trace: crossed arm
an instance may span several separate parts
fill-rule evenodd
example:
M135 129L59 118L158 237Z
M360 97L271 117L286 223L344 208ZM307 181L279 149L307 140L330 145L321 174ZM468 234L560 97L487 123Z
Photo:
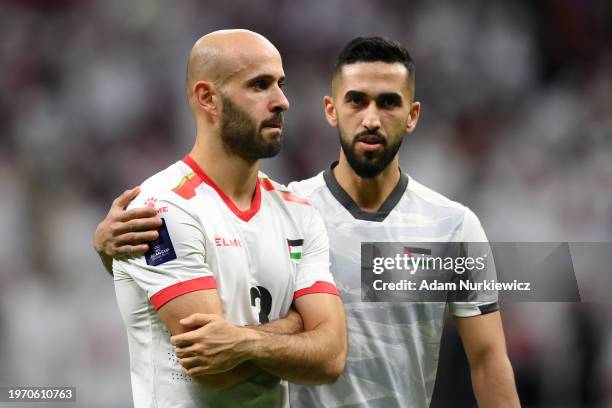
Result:
M288 320L296 318L291 316L279 320L261 328L246 327L240 328L233 326L216 315L204 314L191 315L186 324L205 324L201 328L171 338L172 344L177 347L176 352L188 374L195 376L227 369L243 361L251 361L258 367L272 374L295 383L308 383L317 384L334 382L343 371L347 352L347 339L344 309L339 297L334 295L318 293L301 296L294 301L295 308L303 320L304 331L296 334L285 334L278 328L282 325L289 325Z
M473 388L479 407L513 408L520 406L511 365L507 355L500 314L497 310L496 312L472 317L455 317L454 321L461 338L470 365Z
M299 297L294 302L294 306L284 318L260 326L237 327L224 320L220 299L216 290L211 289L187 293L168 302L158 310L159 317L173 335L172 342L176 347L176 353L184 370L198 381L214 388L224 388L245 381L263 370L292 382L313 383L334 382L343 370L347 352L347 339L344 309L339 297L331 294L310 294ZM138 188L126 191L114 201L106 217L97 227L94 240L94 246L108 272L112 274L112 256L140 254L148 249L146 242L157 238L157 231L153 230L162 224L154 209L148 208L137 208L126 211L127 204L140 193Z
M212 289L188 293L172 300L158 310L159 317L175 338L180 338L181 334L190 340L182 340L181 344L190 346L185 348L177 348L177 354L184 371L197 381L215 389L223 389L247 380L263 371L251 361L247 360L248 355L241 350L230 345L239 340L243 334L241 329L223 320L221 303L216 290ZM260 326L252 326L250 330L268 331L288 335L302 332L303 328L302 318L295 310L291 309L286 317ZM211 354L212 344L216 342L215 354ZM223 345L218 342L220 333L223 337ZM207 365L205 370L201 365L204 361ZM195 311L204 313L191 314Z

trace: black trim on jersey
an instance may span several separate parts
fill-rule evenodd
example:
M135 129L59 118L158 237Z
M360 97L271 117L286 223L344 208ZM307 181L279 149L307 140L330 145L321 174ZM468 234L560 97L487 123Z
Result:
M500 309L498 302L495 302L490 304L479 306L477 307L479 308L482 315L494 312Z
M325 182L333 197L356 219L377 222L382 222L396 206L400 200L406 189L410 178L400 170L400 180L396 186L381 206L378 211L369 212L361 210L353 200L340 185L333 174L332 169L339 163L336 161L331 164L331 166L324 171L323 176Z

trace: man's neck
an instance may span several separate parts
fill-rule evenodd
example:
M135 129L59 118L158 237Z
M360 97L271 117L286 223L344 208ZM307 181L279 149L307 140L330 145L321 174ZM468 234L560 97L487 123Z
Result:
M370 212L379 210L385 201L397 185L400 179L399 162L397 157L378 175L372 178L365 178L358 176L350 166L345 156L341 153L338 165L333 169L333 173L338 183L352 199L362 211L368 211Z
M259 160L249 161L230 152L223 146L220 137L211 137L205 138L198 135L195 145L189 154L192 158L215 184L230 198L239 210L243 211L248 210L251 206L253 195L256 187L259 168Z

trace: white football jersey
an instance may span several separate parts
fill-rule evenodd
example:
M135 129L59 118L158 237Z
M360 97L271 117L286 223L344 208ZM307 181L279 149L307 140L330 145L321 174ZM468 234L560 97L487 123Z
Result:
M363 212L335 179L330 167L315 177L299 182L290 183L289 187L297 194L307 198L323 217L330 238L331 270L345 306L348 328L349 348L345 371L336 383L328 385L290 385L291 408L314 407L423 408L429 406L435 381L446 303L362 302L361 257L361 242L486 242L487 238L475 214L466 207L448 199L420 184L402 172L398 184L377 212ZM448 304L452 315L463 317L473 316L497 310L496 294L486 301L468 302ZM489 273L494 273L494 265L490 257L485 265Z
M294 298L311 293L325 293L338 294L329 270L328 238L321 218L307 200L296 196L260 172L251 207L241 212L190 157L183 159L143 182L139 196L130 204L130 208L148 206L156 208L163 220L160 236L143 256L114 261L113 266L116 293L120 311L127 329L130 353L132 386L135 407L280 407L288 405L287 384L265 373L225 390L213 390L194 381L183 373L170 343L170 334L155 312L171 299L193 291L216 288L221 298L225 319L236 325L260 324L286 316Z

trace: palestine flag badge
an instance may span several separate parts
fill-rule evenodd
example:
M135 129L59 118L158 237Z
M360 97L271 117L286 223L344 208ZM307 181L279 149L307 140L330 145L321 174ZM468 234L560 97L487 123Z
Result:
M287 239L287 243L290 257L293 261L297 261L301 259L302 253L303 239Z

